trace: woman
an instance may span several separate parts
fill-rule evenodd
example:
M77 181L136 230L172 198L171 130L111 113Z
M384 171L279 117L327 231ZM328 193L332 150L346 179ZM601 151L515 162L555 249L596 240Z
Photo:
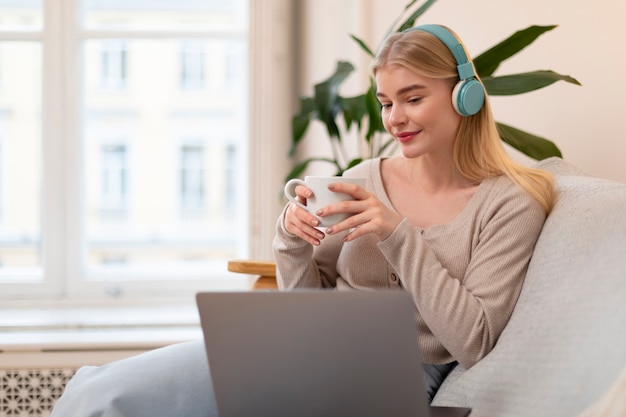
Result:
M442 26L426 25L391 36L384 44L372 65L385 128L397 141L402 154L388 159L373 159L349 170L343 175L367 178L367 190L344 182L329 186L330 190L351 195L355 201L328 206L317 213L320 217L337 213L353 213L348 219L323 231L316 229L319 220L296 204L290 203L279 220L274 245L280 287L286 289L301 287L335 287L339 289L400 288L410 292L413 298L427 385L431 399L447 372L458 362L468 369L492 350L514 308L536 240L553 202L553 179L548 173L515 165L504 152L484 91L456 36ZM313 195L310 189L300 185L295 191L302 202ZM458 82L472 84L465 93L458 93L465 87Z
M427 383L431 399L446 374L457 363L470 368L493 348L515 305L536 239L553 202L553 183L550 174L514 165L503 150L484 91L455 36L442 27L424 26L389 37L372 65L385 128L396 138L402 152L396 158L368 160L345 174L367 178L366 188L340 183L329 186L334 191L350 194L354 201L321 209L320 216L346 211L354 215L322 232L316 228L318 219L290 203L279 219L274 246L281 288L288 289L298 287L327 287L364 289L399 288L411 292L416 306L415 314ZM216 415L210 377L202 342L171 346L104 366L82 368L70 382L54 410L52 417L176 416L195 417ZM311 191L302 186L297 189L301 201L311 197Z

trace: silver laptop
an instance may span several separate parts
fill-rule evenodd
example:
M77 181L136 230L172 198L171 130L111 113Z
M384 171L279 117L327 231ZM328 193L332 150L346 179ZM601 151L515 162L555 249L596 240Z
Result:
M418 346L413 303L406 291L347 291L305 290L288 292L272 291L198 293L197 300L217 406L220 417L281 417L372 416L401 417L464 416L469 414L468 408L428 407Z

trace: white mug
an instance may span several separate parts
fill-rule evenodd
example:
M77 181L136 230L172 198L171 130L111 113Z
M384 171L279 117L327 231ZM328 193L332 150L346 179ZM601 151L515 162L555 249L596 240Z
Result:
M342 213L321 217L316 215L317 210L336 202L352 200L352 197L346 194L333 192L328 189L328 184L341 182L355 184L361 187L365 187L365 178L352 178L337 176L306 176L304 180L298 179L292 179L287 182L284 188L284 193L287 198L313 215L317 217L320 222L320 227L328 227L338 223L346 219L352 215L351 213ZM296 199L295 188L299 185L303 185L313 190L314 196L308 199L306 206Z

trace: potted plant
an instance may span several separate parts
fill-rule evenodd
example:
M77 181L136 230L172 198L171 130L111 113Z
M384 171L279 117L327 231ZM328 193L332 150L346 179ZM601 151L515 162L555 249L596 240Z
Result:
M375 87L371 76L368 90L362 94L350 97L342 97L339 91L342 84L355 69L351 62L339 61L335 71L330 77L314 86L313 95L300 97L300 110L292 117L292 140L289 155L293 158L312 121L321 122L326 128L332 151L332 157L317 156L309 157L295 166L285 180L301 176L312 162L322 162L334 165L337 176L347 169L366 159L392 153L395 148L393 138L386 134L381 120L380 107L375 95ZM550 70L545 70L506 75L494 75L501 63L521 51L543 34L554 29L557 25L545 26L532 26L518 31L486 51L475 57L473 61L477 72L490 96L518 95L543 88L559 81L580 85L578 81L570 76L559 74ZM561 152L555 144L549 140L497 121L497 126L502 140L529 157L538 160L553 156L561 156ZM414 26L417 19L434 4L436 0L428 0L419 6L418 0L412 0L405 7L399 18L390 27L388 34L401 31ZM357 155L350 155L344 142L344 137L352 128L356 129L357 140L362 141L365 151ZM372 50L358 37L349 35L369 56L374 57Z

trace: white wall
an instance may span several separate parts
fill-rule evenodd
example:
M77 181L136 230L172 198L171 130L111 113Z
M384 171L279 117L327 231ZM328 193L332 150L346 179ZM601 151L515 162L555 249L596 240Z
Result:
M622 114L626 107L626 84L623 80L626 56L622 42L626 37L626 3L622 0L601 0L594 2L579 0L528 0L523 2L512 0L475 0L469 1L439 0L417 23L441 23L451 27L461 36L472 55L482 52L516 31L534 24L541 25L559 24L558 28L545 34L527 49L503 64L496 74L504 74L546 69L573 76L583 83L582 87L560 82L541 90L519 96L491 98L496 119L550 139L558 145L565 158L592 175L626 182L626 115ZM301 20L298 59L300 67L298 87L301 93L310 94L313 83L320 81L333 71L337 59L349 60L363 72L360 76L354 76L346 86L345 94L362 92L369 60L349 37L350 32L363 38L373 47L378 45L386 30L407 4L408 0L303 0L299 2Z

